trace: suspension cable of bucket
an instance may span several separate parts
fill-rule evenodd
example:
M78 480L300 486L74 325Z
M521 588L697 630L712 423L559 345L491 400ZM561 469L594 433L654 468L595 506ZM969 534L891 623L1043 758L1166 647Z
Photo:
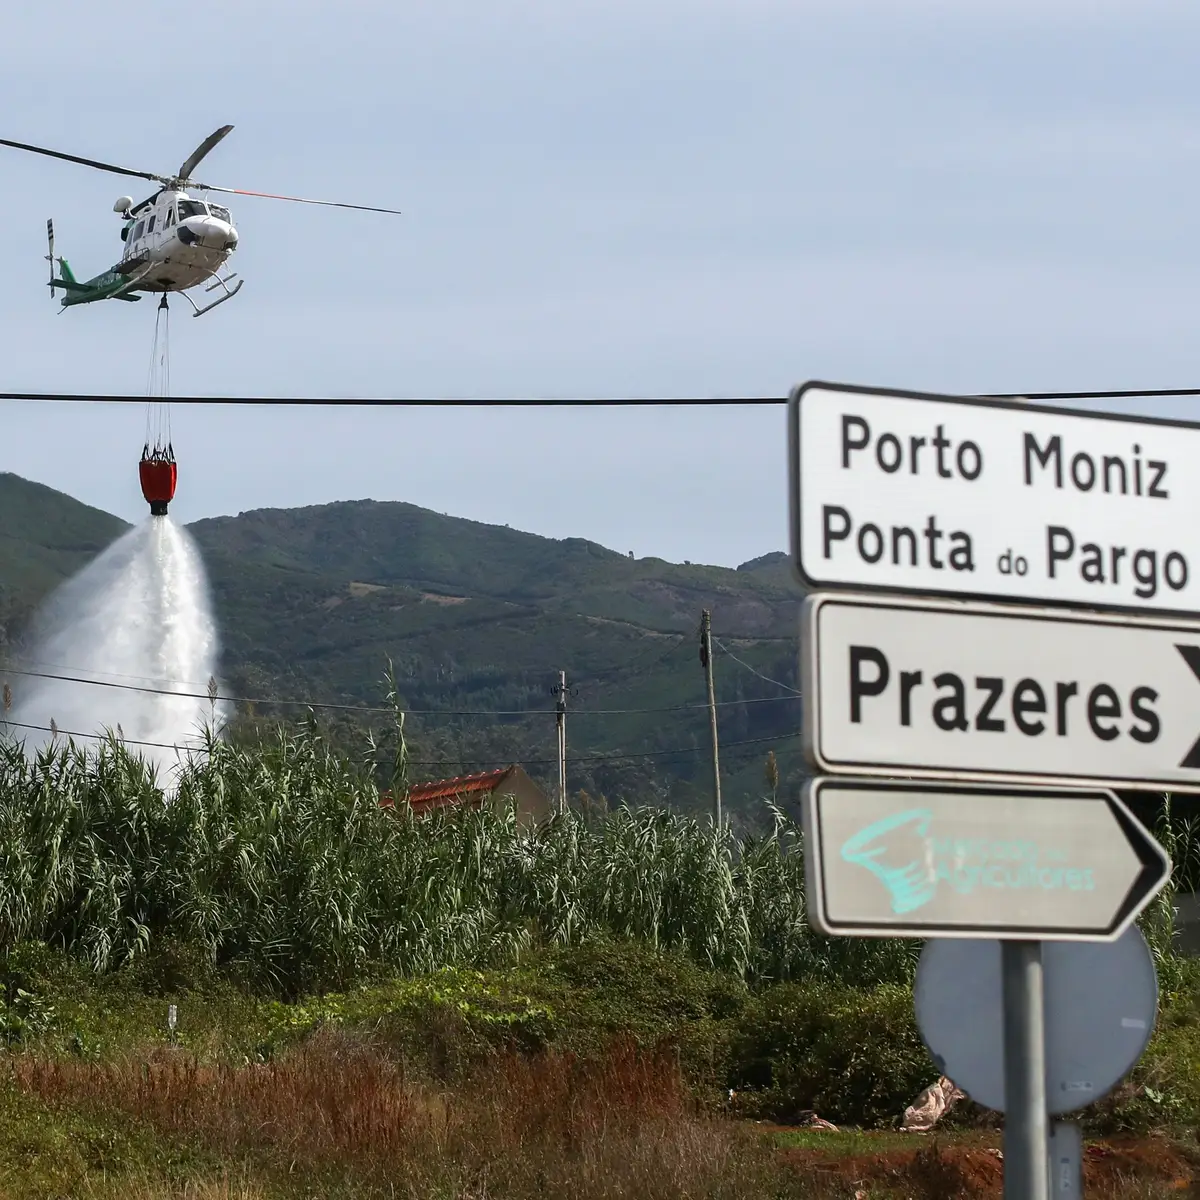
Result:
M153 516L165 516L176 489L177 469L171 436L170 420L169 337L169 309L165 293L157 310L153 345L147 383L146 432L139 473L142 492Z

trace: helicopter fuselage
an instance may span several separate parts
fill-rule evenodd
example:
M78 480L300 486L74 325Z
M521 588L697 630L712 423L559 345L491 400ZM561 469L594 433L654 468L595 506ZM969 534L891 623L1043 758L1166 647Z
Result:
M203 140L172 176L138 170L1 137L0 145L79 164L110 173L152 181L162 186L155 195L135 206L131 197L122 196L113 207L125 220L121 235L126 247L120 261L107 271L86 281L77 280L65 259L55 256L53 218L47 221L50 296L63 292L63 308L110 299L139 301L138 292L162 293L160 308L166 307L166 292L182 293L199 317L239 292L245 280L228 287L237 274L222 275L221 270L237 246L238 236L227 208L193 198L187 190L244 195L314 205L398 214L399 210L197 183L192 175L197 166L234 127L226 123ZM206 292L221 288L222 295L202 309L187 291L211 279ZM55 263L59 264L62 274L55 276Z
M122 232L125 248L122 258L112 271L127 277L136 273L142 277L129 289L150 292L183 292L217 275L237 246L238 234L232 223L228 209L190 196L183 190L164 189L151 199L125 210L126 222Z

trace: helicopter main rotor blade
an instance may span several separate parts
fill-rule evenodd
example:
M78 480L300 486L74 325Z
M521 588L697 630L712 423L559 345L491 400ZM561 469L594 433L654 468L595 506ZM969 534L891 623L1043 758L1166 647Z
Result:
M224 125L208 136L183 163L179 171L179 178L183 181L188 180L190 174L208 153L233 129L233 125Z
M385 213L402 216L401 211L388 208L303 198L196 183L188 185L194 190L209 191L264 198L271 198L303 203Z
M0 138L0 144L88 166L120 175L137 177L156 182L163 183L167 182L165 178L156 174L128 169L99 161L60 152L41 147Z

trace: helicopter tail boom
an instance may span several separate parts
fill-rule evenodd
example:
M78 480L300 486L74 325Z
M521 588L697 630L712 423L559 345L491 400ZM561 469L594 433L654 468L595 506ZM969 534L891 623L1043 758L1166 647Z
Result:
M142 298L132 291L152 267L148 265L131 275L125 275L113 269L84 282L78 281L65 259L58 257L52 260L52 273L49 285L53 294L56 289L61 289L66 293L61 302L66 307L112 299L135 302ZM58 262L61 274L57 278L53 274L53 262Z
M52 281L50 285L52 288L60 288L69 293L93 293L95 289L72 279L59 278Z

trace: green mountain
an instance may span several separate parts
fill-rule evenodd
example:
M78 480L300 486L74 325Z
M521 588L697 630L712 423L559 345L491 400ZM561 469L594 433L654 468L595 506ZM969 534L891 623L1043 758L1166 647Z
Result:
M558 540L447 516L407 504L363 500L296 509L270 509L196 522L188 528L203 553L222 632L222 691L242 697L300 699L349 707L320 711L333 730L388 721L353 709L386 704L385 670L390 659L404 709L414 778L431 778L518 760L551 787L556 777L555 698L550 691L562 669L567 675L568 790L702 807L711 802L709 731L698 632L701 610L712 611L724 802L734 811L767 795L763 766L769 749L778 756L781 800L794 798L800 777L796 628L799 596L785 554L766 555L735 570L628 557L581 538ZM48 488L0 475L0 631L17 643L36 602L128 526ZM241 708L258 716L297 715L296 707L259 703Z
M80 569L129 527L123 520L83 504L58 491L11 474L0 472L0 648L4 648L10 626L22 624L39 600L54 587Z

